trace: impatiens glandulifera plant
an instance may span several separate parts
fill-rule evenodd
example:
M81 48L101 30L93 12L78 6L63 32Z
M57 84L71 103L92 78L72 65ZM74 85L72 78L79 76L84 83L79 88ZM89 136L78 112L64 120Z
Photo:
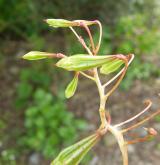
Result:
M151 106L151 101L149 100L146 101L146 108L134 116L129 119L125 121L115 125L111 124L111 117L109 111L106 107L106 103L109 97L115 90L119 85L126 73L128 67L134 58L134 54L122 55L124 54L108 55L99 55L98 52L101 44L102 32L102 26L99 20L93 20L95 21L78 20L70 21L62 19L47 19L46 22L52 27L62 27L69 28L77 38L81 45L86 50L87 54L65 55L61 53L50 53L44 52L32 51L24 55L23 58L29 60L36 60L48 58L57 58L58 62L54 66L59 67L74 73L74 77L68 85L65 91L66 98L70 98L75 94L78 84L79 76L83 76L93 81L96 85L98 89L100 101L99 110L99 114L101 123L98 129L93 134L88 137L69 147L60 152L58 156L54 159L51 165L78 165L82 159L93 146L105 135L109 132L113 134L117 141L119 145L120 150L122 154L123 161L123 165L128 165L128 154L127 149L128 145L149 140L158 134L154 128L144 128L147 134L146 136L133 139L133 140L128 141L124 139L124 134L133 129L143 124L160 113L160 109L156 111L142 120L126 128L121 127L133 121L146 112ZM79 27L85 29L89 38L90 44L91 45L87 45L84 39L75 31L74 27ZM94 40L89 27L95 25L99 28L99 38L96 44ZM103 84L99 76L99 74L107 75L116 72L115 76L105 83ZM109 89L105 89L111 84L113 85Z

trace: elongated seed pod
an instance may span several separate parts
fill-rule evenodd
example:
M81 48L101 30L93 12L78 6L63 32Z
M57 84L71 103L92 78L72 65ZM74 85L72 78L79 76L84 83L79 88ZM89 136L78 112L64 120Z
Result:
M96 67L103 66L101 65L106 64L111 61L114 57L114 56L110 55L112 56L93 56L81 54L77 55L75 55L68 57L66 57L60 60L56 65L58 67L64 68L65 69L69 71L83 71L91 69Z
M71 21L63 19L46 19L45 21L51 26L55 28L64 27L62 28L68 27L81 26L82 21L83 23L84 24L88 26L96 23L96 21L92 21L82 20L77 20Z

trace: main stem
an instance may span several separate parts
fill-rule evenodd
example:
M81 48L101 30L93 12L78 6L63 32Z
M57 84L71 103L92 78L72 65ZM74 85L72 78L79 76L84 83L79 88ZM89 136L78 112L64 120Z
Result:
M99 115L100 114L101 125L100 128L106 128L108 121L107 123L106 116L106 112L105 108L106 100L107 100L105 96L104 87L103 87L99 78L98 72L96 67L94 70L94 75L95 81L97 85L98 90L100 98Z
M98 74L97 68L94 68L94 81L95 81L98 88L98 90L100 98L99 115L100 113L101 125L99 129L104 135L108 129L113 135L114 135L118 142L120 149L122 153L123 161L123 165L128 165L128 158L127 149L127 145L125 145L125 140L124 142L123 134L115 128L110 125L110 119L109 112L105 110L105 105L108 97L106 97L105 92L105 86L102 85ZM76 36L82 45L87 51L90 55L95 55L96 55L99 49L101 43L102 31L102 27L100 22L98 20L98 24L100 27L100 37L98 45L96 46L96 50L92 50L92 51L87 47L84 41L76 32L72 27L70 28ZM88 31L90 36L90 32L88 28L87 29L87 33ZM106 115L107 113L108 120L107 122ZM117 83L118 85L120 80L121 81L121 78ZM122 73L122 77L123 79L123 75ZM91 77L86 76L89 78ZM115 88L111 89L114 90ZM119 85L115 86L117 87ZM93 51L93 54L92 53Z

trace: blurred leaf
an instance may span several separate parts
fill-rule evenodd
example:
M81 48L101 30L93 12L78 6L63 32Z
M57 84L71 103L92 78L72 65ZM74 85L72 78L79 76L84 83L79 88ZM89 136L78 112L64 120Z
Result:
M22 99L26 99L29 98L30 95L33 89L31 85L27 83L21 83L18 88L18 97Z
M73 79L68 85L65 91L65 94L66 98L69 98L73 96L77 88L78 82L78 75L76 74Z
M76 124L79 129L82 130L86 129L88 125L87 126L86 122L83 121L85 120L79 120L81 119L77 120L76 119Z
M34 32L34 33L29 36L28 35L27 41L32 44L32 47L37 50L44 49L45 49L45 45L46 41L45 43L45 38L42 37L44 36L41 36L38 34Z
M157 115L155 118L156 121L159 122L160 122L160 115Z
M83 129L84 130L86 128L80 128L78 123L77 122L78 119L75 119L73 114L70 112L66 111L66 109L64 99L64 94L62 99L54 96L48 92L47 93L44 89L38 88L34 91L32 101L28 106L28 107L25 112L25 119L24 124L26 132L24 136L20 141L21 146L30 150L41 152L46 158L50 158L54 155L58 153L58 150L59 146L65 146L72 143L77 138L78 132L78 131Z
M123 61L118 59L114 59L116 60L113 60L106 64L102 65L102 67L100 69L100 73L105 74L109 74L113 72L114 72L120 68L120 66L125 62Z
M2 120L0 118L0 131L5 128L6 128L6 123Z
M100 137L99 134L94 134L90 136L69 147L63 150L51 164L52 165L65 165L63 164L70 165L78 165L83 158L87 153L98 141Z

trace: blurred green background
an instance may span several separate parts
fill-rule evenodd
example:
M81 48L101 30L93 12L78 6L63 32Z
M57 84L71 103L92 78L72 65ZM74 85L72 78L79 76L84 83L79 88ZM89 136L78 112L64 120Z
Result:
M126 77L121 85L120 92L130 93L130 88L134 86L135 81L142 83L149 83L148 93L152 92L156 81L159 85L160 69L160 27L160 4L158 0L84 0L69 0L65 1L61 0L0 0L0 97L0 165L49 165L50 160L52 160L62 148L69 145L88 134L89 131L94 130L88 123L91 122L96 127L98 122L90 121L87 120L86 114L80 111L87 111L79 101L84 96L80 93L76 104L79 108L73 110L73 106L74 102L67 101L64 96L64 90L72 75L54 67L54 61L43 60L43 61L30 62L22 60L21 56L31 50L54 52L61 52L67 54L79 53L84 51L71 32L67 29L53 29L44 23L43 19L50 18L60 18L72 20L77 19L84 19L91 20L98 19L102 22L103 28L103 34L102 45L100 49L100 54L107 54L122 53L126 54L131 53L135 53L135 59L128 72ZM95 155L101 153L100 149L94 154L90 154L82 164L87 164L94 165ZM98 35L96 29L93 30L96 40ZM158 94L158 84L155 88ZM97 112L94 112L96 118L98 118ZM144 98L143 90L140 95ZM160 117L157 117L157 121L160 121ZM112 97L118 102L117 98ZM99 162L97 165L104 164ZM92 106L97 103L95 101ZM78 92L82 93L80 89Z

